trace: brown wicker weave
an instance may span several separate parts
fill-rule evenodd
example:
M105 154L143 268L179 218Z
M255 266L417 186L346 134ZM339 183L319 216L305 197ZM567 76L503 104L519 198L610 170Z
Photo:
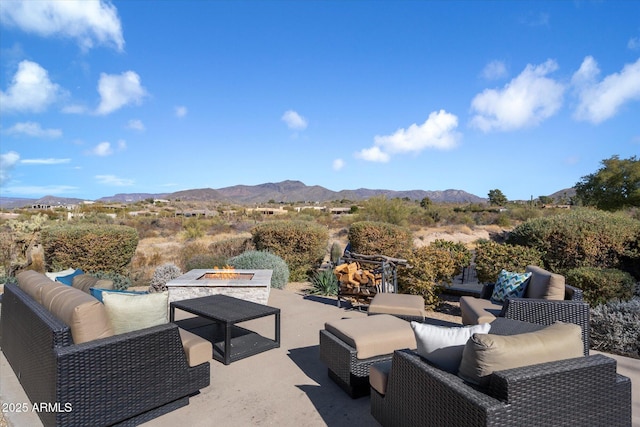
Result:
M2 350L30 400L35 404L48 403L52 405L58 404L63 410L58 412L37 412L45 426L86 426L137 425L188 404L189 396L208 386L210 381L210 364L206 363L193 367L188 366L176 324L171 323L76 345L73 343L69 327L62 322L15 285L7 284L4 289L0 323L0 335Z
M629 378L616 374L616 361L603 355L596 355L547 363L502 371L493 373L488 391L474 388L455 375L441 370L429 364L411 350L396 350L393 356L385 396L372 389L371 394L371 413L384 427L429 426L510 426L607 426L631 426L631 384Z

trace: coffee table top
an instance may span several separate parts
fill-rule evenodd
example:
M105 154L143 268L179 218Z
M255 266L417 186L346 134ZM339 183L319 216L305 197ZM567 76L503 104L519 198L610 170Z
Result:
M248 301L225 295L213 295L209 296L170 302L171 306L181 310L217 321L235 323L254 319L270 315L279 313L281 309Z

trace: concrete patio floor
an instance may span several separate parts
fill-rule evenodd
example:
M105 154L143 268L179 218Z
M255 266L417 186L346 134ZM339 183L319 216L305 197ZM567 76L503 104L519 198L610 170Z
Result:
M227 365L211 360L211 385L190 399L190 404L143 425L149 427L173 427L177 425L238 427L251 426L345 426L354 427L379 425L370 414L369 398L352 399L328 378L326 368L319 359L319 330L323 328L325 322L342 318L366 316L366 313L337 307L334 300L322 297L305 296L296 292L273 289L269 298L269 304L282 310L281 337L281 347ZM5 358L0 355L0 402L22 403L28 400ZM633 408L633 426L640 426L640 360L613 356L618 362L618 372L632 378ZM8 426L41 426L40 420L35 413L4 413ZM273 339L273 321L271 317L245 322L245 326Z

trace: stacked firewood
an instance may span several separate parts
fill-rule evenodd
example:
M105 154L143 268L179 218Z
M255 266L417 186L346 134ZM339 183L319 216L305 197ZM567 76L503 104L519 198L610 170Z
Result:
M371 294L373 291L368 288L374 288L373 292L375 292L376 280L375 276L371 271L364 269L356 262L341 264L334 269L334 272L338 279L341 285L341 290L347 293L358 294Z

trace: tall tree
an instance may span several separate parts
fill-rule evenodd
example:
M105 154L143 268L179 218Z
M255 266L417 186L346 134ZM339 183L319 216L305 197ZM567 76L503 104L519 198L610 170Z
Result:
M575 184L576 195L585 206L594 206L601 210L613 211L634 206L640 206L640 160L634 156L628 159L621 159L616 154L610 158L602 161L603 167L596 172L582 177L581 181Z
M503 205L507 203L507 197L503 194L501 190L497 189L494 189L489 191L488 195L489 201L491 205Z

